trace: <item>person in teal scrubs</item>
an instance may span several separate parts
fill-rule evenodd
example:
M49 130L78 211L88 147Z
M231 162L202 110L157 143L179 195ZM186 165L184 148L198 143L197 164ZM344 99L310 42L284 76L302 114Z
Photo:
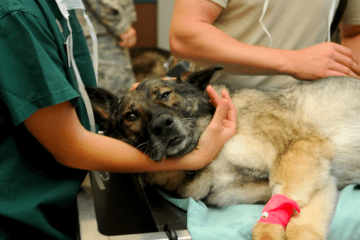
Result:
M126 143L91 132L88 118L83 99L80 95L73 67L69 67L67 47L65 43L70 34L67 23L54 0L2 0L0 6L0 189L0 239L75 239L77 220L75 205L75 197L88 170L97 170L119 172L134 172L185 169L192 170L202 168L211 162L224 144L236 131L236 112L227 94L223 93L223 100L210 88L208 93L217 109L213 120L203 135L196 150L178 160L165 160L160 163L154 163L140 152ZM96 81L90 55L80 26L73 11L69 11L73 42L73 54L78 69L85 86L96 86Z

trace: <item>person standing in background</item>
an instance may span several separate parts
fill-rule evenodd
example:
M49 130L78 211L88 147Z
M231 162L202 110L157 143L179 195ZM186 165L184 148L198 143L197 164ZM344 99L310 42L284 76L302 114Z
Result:
M342 45L330 42L330 29L332 20L340 1L336 0L327 1L315 0L255 0L251 1L241 0L175 0L174 11L169 34L171 50L174 56L191 61L191 70L195 71L208 66L220 64L224 65L224 71L215 73L212 79L212 83L217 82L227 83L236 88L251 88L266 89L274 87L288 87L301 81L310 81L330 76L349 76L360 78L360 0L348 0L346 9L340 26Z
M137 35L136 31L131 25L137 20L137 16L133 0L83 0L87 10L87 13L95 29L98 41L98 52L99 56L98 69L98 86L106 89L110 91L114 94L120 97L135 83L135 76L132 69L129 48L136 46ZM82 15L78 13L77 15L82 27L90 49L92 48L90 33L88 26Z

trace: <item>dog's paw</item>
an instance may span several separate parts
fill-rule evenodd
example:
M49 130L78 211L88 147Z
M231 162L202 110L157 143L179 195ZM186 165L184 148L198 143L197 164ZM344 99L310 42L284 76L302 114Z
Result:
M298 225L293 222L290 221L286 229L286 239L289 240L305 240L303 239L310 240L326 240L326 235L325 237L321 230L310 224L304 225Z
M259 222L257 222L254 226L252 230L252 239L255 240L285 240L285 229L282 225L276 224L271 224Z

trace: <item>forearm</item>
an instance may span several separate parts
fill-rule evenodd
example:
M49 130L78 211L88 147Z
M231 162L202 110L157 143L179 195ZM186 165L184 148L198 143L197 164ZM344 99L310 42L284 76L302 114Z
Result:
M236 74L273 75L286 74L291 75L295 75L296 67L296 60L295 51L271 48L247 44L237 40L213 25L223 9L218 5L210 1L204 0L193 1L189 0L176 0L171 24L169 38L171 50L174 55L180 58L189 60L202 66L223 65L225 71Z
M180 158L163 160L160 162L154 162L144 153L122 141L90 132L81 125L77 117L74 107L68 101L60 104L39 110L29 117L24 123L27 128L33 135L54 157L61 164L72 168L117 172L145 172L169 170L196 170L204 167L214 159L225 141L219 140L220 144L208 144L210 140L215 138L210 135L202 136L200 147L194 150L189 154Z
M286 58L287 50L276 49L252 45L246 44L238 41L210 24L203 22L198 22L195 24L191 22L182 22L182 24L173 23L170 32L170 45L172 53L176 56L180 58L189 60L203 66L210 66L218 64L224 65L224 70L230 72L240 74L256 74L263 75L286 74Z
M360 25L352 25L342 24L340 25L341 33L341 40L342 44L352 50L352 51L354 55L360 63Z
M247 44L233 38L213 25L216 20L222 11L221 7L215 3L207 0L175 0L174 10L170 30L170 46L173 54L178 57L189 60L203 66L216 65L220 64L224 65L224 70L234 74L275 75L289 75L300 80L314 80L330 76L347 76L360 77L360 67L352 54L350 49L334 43L322 43L302 49L294 50L277 49Z
M69 149L56 156L57 160L64 165L69 167L90 170L117 172L148 172L170 170L196 170L205 167L205 166L200 159L207 159L211 160L215 158L220 149L206 149L206 146L202 149L195 149L187 155L182 157L170 159L164 159L159 162L152 161L147 155L122 141L105 136L98 135L84 130L83 134L79 134L78 138L73 138L73 151ZM76 158L76 161L71 160Z

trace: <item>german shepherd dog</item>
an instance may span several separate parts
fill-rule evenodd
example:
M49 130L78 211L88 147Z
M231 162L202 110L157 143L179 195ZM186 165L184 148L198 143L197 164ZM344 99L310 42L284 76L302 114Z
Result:
M142 174L142 178L151 185L156 185L167 191L174 191L182 198L192 197L196 200L203 200L207 205L224 206L235 204L266 203L273 195L280 194L296 202L300 208L300 213L294 212L286 228L279 224L257 222L253 228L253 239L326 239L336 204L337 189L343 189L347 184L360 183L360 83L357 79L341 77L331 77L310 83L304 83L285 89L261 91L253 89L241 89L229 93L237 109L237 134L225 144L215 160L205 168L194 172L180 171L149 173ZM151 79L140 83L137 88L120 99L103 89L87 88L94 109L96 120L106 135L124 141L141 150L155 161L187 154L195 148L202 133L210 122L215 110L211 104L205 90L214 72L222 67L214 67L198 72L185 74L176 80ZM225 86L213 86L220 91Z

